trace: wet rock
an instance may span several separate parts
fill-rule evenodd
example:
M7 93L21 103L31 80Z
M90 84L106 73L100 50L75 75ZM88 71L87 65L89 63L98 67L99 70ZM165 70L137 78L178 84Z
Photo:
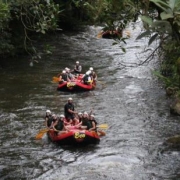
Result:
M177 98L171 103L170 108L170 113L176 115L180 115L180 99L178 98Z
M175 145L180 144L180 135L178 135L168 138L166 142L169 143L170 143Z
M166 95L169 96L175 96L176 92L180 89L177 87L167 87L166 90Z

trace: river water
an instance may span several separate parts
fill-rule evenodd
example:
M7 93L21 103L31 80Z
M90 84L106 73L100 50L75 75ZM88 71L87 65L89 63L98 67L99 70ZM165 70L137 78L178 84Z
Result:
M127 41L127 45L125 45L127 52L123 53L118 45L112 46L113 40L101 39L95 38L101 27L90 26L81 32L76 33L56 34L49 38L44 42L39 42L40 49L47 44L50 45L53 53L51 56L46 55L41 51L43 58L31 68L27 58L18 59L14 59L9 63L6 62L0 72L0 135L0 179L56 180L147 180L173 180L180 179L180 153L179 148L170 146L165 143L167 138L178 133L180 128L179 117L170 116L168 103L169 101L161 84L152 74L152 70L158 66L157 60L154 60L148 64L133 68L123 68L121 63L137 63L146 59L148 52L143 53L144 48L147 43L146 39L136 41L135 39L141 30L141 23L135 25L135 30L132 25L128 28L132 36ZM46 109L50 109L53 113L60 114L63 112L63 107L69 97L72 97L77 111L90 111L93 107L96 118L99 124L106 123L110 126L106 131L106 136L102 137L100 143L94 146L78 147L59 146L49 141L45 135L41 141L33 139L40 129L44 128L44 117ZM94 68L98 75L98 83L97 87L94 91L78 93L74 93L60 92L56 91L57 84L52 83L52 77L59 73L63 68L67 67L72 68L77 60L82 64L84 72L91 66Z

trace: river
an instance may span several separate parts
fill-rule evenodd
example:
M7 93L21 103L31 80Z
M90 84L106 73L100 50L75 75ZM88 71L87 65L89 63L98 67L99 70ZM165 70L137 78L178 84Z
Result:
M180 152L178 148L169 146L165 143L167 138L179 133L180 126L179 122L180 118L170 115L169 110L169 100L166 95L161 83L152 74L152 69L159 67L156 59L142 66L123 68L121 63L137 63L144 60L147 56L148 52L143 53L147 40L135 40L142 29L140 22L135 25L135 28L131 25L127 30L131 32L131 37L127 40L127 44L122 46L126 47L127 52L123 53L118 45L112 46L113 40L95 38L101 27L89 26L81 32L62 33L53 35L43 42L39 42L39 50L47 44L50 45L53 53L51 56L47 55L41 50L42 59L32 67L30 67L27 57L19 59L12 59L10 63L6 62L0 72L0 135L0 180L18 179L37 180L155 180L175 180L180 179ZM106 131L106 136L102 137L100 143L94 146L78 147L59 146L49 141L45 135L41 141L33 139L40 129L44 128L44 120L45 112L48 108L54 113L59 114L63 113L63 107L69 97L72 97L77 111L90 111L93 107L96 120L100 123L106 123L110 126ZM56 91L57 84L52 83L52 78L66 67L72 68L77 60L82 64L84 73L91 65L98 74L98 82L97 87L94 91L78 93L74 93L60 92Z

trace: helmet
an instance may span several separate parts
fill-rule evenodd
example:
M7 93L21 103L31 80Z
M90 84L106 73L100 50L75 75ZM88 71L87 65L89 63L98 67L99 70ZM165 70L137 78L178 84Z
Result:
M63 69L62 73L66 73L65 69L64 71Z
M92 114L93 115L89 115L94 118L95 116Z
M82 115L81 111L80 113L79 111L78 115Z
M60 118L64 118L65 117L62 113L60 116Z
M91 71L93 71L93 68L91 67L88 69Z
M88 113L86 112L82 113L85 115L88 115Z
M73 100L70 96L70 98L68 98L68 101L72 101Z
M65 69L65 71L69 71L70 70L67 66Z
M79 61L76 61L76 64L79 64Z
M51 115L51 111L50 110L46 110L46 113L50 113Z
M53 114L52 117L56 119L57 118L56 114Z

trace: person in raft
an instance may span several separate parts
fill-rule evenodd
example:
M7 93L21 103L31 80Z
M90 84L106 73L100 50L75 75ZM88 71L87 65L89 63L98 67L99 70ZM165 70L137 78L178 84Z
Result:
M91 72L92 71L88 71L84 74L86 75L83 75L83 77L81 81L83 81L84 84L89 85L92 83L91 74L90 76Z
M45 121L45 125L47 128L51 128L53 123L53 118L50 110L46 110Z
M73 99L71 98L69 98L67 103L65 104L64 109L65 119L66 117L67 121L73 125L77 125L79 122L77 118L75 116L77 113L75 110L73 102Z
M79 63L79 61L76 61L76 66L75 64L74 71L72 71L76 74L80 74L82 71L82 67Z
M89 117L90 127L89 126L89 131L96 131L97 133L97 126L96 128L97 122L95 119L95 117L92 113Z
M89 130L91 128L91 124L89 120L89 116L87 112L84 112L82 117L81 126L79 126L79 128Z
M57 119L53 125L54 132L55 130L57 132L57 136L59 134L66 133L70 130L65 126L64 119L65 121L65 117L62 113Z
M68 81L69 83L70 80L68 76L68 75L65 70L63 70L59 77L59 84L61 84L65 81Z
M97 80L97 75L94 70L93 67L90 67L89 70L91 72L90 75L92 79L94 82L95 84Z
M74 76L71 72L71 70L70 69L66 67L65 70L69 80L72 81L73 81L75 77Z

